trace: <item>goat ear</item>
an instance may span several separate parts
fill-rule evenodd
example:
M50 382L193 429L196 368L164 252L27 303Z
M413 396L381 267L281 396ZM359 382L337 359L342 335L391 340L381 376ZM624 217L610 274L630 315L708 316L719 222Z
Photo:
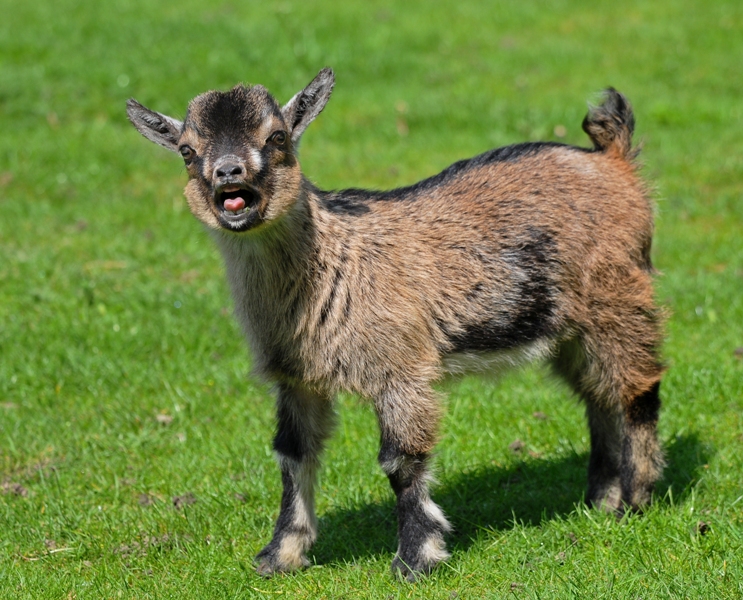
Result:
M291 139L294 145L297 145L305 129L319 114L328 102L335 82L334 74L331 68L323 68L306 88L295 95L282 109L282 114L291 131Z
M182 122L162 114L150 110L133 99L127 100L127 114L129 119L134 126L143 136L173 152L178 152L178 147L177 143L181 133L182 127Z

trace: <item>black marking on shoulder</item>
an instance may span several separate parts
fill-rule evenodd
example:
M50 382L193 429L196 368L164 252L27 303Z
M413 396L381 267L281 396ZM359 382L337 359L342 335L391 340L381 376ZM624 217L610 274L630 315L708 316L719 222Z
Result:
M493 351L511 349L543 338L555 333L556 288L552 278L556 265L556 250L553 235L538 228L530 228L527 233L505 250L510 268L525 276L509 296L503 305L493 307L488 319L476 322L459 321L461 328L455 328L439 323L442 331L448 338L450 352L481 351ZM467 298L474 299L482 297L484 291L480 284L475 284Z

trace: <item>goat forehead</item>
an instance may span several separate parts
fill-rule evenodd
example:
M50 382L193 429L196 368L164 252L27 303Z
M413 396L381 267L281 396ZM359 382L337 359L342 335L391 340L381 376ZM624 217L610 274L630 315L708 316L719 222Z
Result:
M190 103L186 118L186 126L192 128L203 138L214 139L257 133L276 120L283 121L279 105L271 95L261 86L248 87L240 85L227 92L212 91L199 96Z

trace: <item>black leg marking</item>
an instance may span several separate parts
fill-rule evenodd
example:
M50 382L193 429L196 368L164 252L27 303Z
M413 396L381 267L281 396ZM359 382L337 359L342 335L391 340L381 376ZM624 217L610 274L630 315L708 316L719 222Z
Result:
M591 435L591 454L589 464L587 503L622 515L626 508L637 509L649 502L655 481L660 477L664 463L656 433L659 407L659 382L654 383L649 389L628 401L623 391L631 387L634 365L626 356L625 347L620 354L609 354L603 357L586 352L586 342L578 338L562 343L552 361L554 368L586 402L588 419ZM662 374L662 366L651 361L643 366L649 380ZM618 364L624 361L625 369L612 368L612 360Z
M317 527L314 511L314 487L316 472L316 464L299 463L288 458L280 458L281 465L283 490L280 511L275 527L273 538L256 557L257 571L264 576L270 576L276 572L295 570L310 565L305 553L316 539Z
M657 438L657 423L660 406L659 389L660 383L656 382L649 390L635 398L626 408L626 423L621 455L620 474L622 498L623 505L632 510L637 510L649 503L655 483L660 476L664 465L663 457Z
M623 416L616 410L608 409L593 401L587 401L587 413L590 432L591 448L588 471L588 488L586 500L590 504L607 511L615 511L620 507L621 501L620 476L620 462L623 432Z
M409 581L414 581L418 575L429 573L438 563L450 557L445 548L444 536L451 528L442 511L430 498L428 490L429 475L426 455L403 455L388 446L383 445L379 458L397 498L398 535L399 543L398 550L392 564L392 572Z
M655 427L657 423L658 419L661 402L659 396L659 392L660 382L656 382L650 389L633 400L628 407L627 411L627 420L629 425L639 427L644 426Z
M314 491L320 451L334 424L332 407L329 399L320 397L305 390L281 386L279 390L277 413L277 431L273 442L281 467L283 490L281 505L272 540L256 557L258 574L269 576L278 571L289 571L308 566L309 562L305 554L315 540L317 533L317 524L314 508Z

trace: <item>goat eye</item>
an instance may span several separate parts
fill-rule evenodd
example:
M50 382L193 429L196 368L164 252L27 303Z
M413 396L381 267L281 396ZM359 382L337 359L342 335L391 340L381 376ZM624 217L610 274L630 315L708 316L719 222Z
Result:
M273 143L277 145L283 145L286 141L286 133L282 131L275 131L269 138L269 142Z
M194 157L195 153L195 151L190 146L184 145L179 150L184 160L189 161Z

